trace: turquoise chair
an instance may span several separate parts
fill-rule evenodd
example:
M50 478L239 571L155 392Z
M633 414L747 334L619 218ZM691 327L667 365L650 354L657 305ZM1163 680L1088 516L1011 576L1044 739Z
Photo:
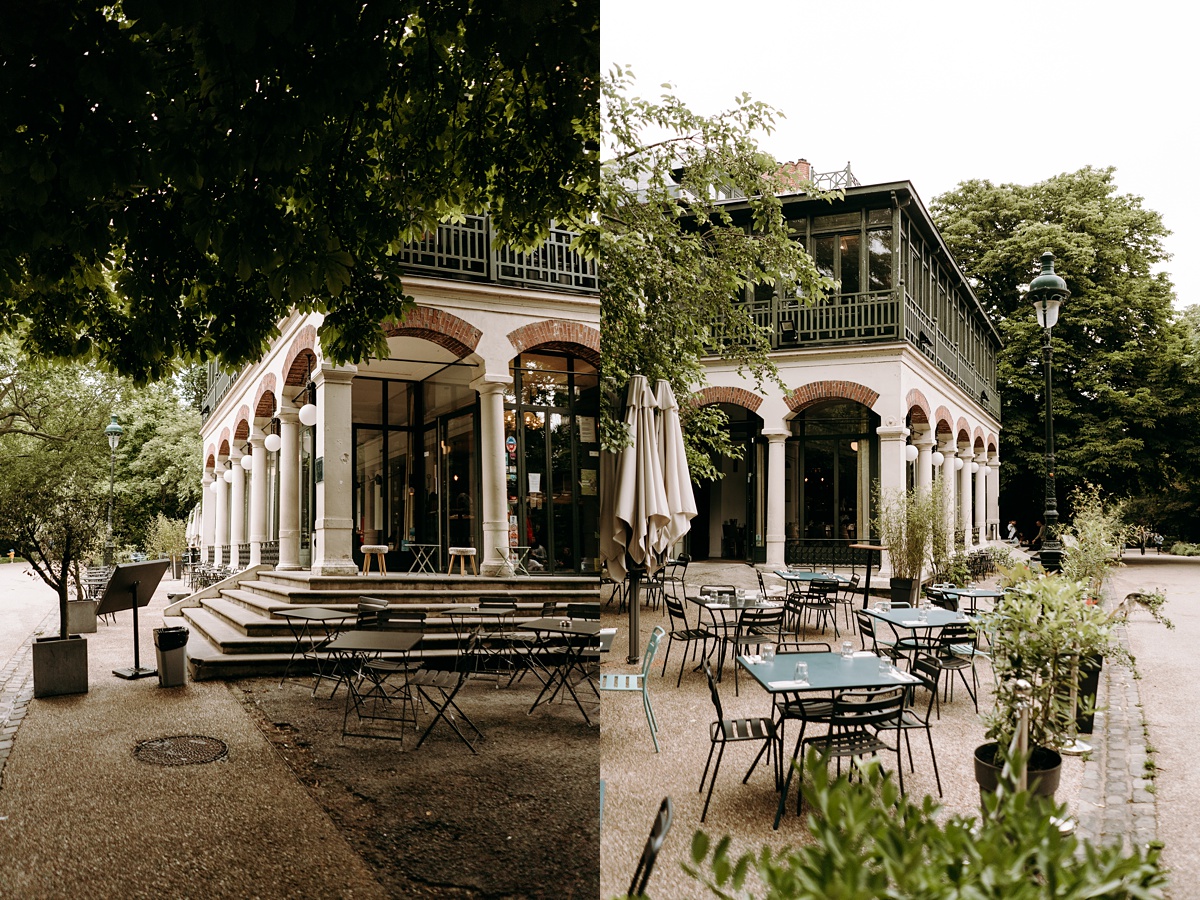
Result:
M661 639L667 632L660 626L655 626L643 656L641 673L633 674L601 674L600 691L611 691L640 692L656 753L660 752L657 737L657 725L647 689L649 671Z

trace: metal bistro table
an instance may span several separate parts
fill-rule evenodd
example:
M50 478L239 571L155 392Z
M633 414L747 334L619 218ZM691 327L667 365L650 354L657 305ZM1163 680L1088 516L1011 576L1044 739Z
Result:
M403 714L403 705L411 704L411 697L402 698L401 716L377 715L375 709L379 701L389 705L394 699L385 692L383 677L372 677L365 663L386 653L400 654L405 658L422 637L421 632L354 629L340 633L323 648L336 659L340 677L348 685L342 732L342 736L370 737L403 741L403 723L411 721L416 726L415 705L411 719ZM401 725L399 736L366 732L352 732L347 730L351 706L360 720L369 719L399 721ZM364 692L361 675L371 682ZM371 711L366 713L367 703L371 703Z
M871 616L890 625L899 640L900 634L896 629L907 629L912 631L915 639L916 632L925 631L927 635L935 629L939 630L947 625L954 624L966 624L969 620L960 612L952 611L934 606L925 611L927 621L923 622L919 621L920 609L908 607L885 611L869 608L865 611ZM916 640L910 641L914 657L918 649Z
M478 629L480 642L474 674L496 674L509 669L509 660L502 641L498 640L507 626L510 632L513 628L517 609L514 601L513 605L499 606L465 606L451 608L443 611L442 615L450 619L460 645L464 645L472 631ZM477 619L473 624L469 619Z
M298 655L303 659L313 659L315 671L313 689L314 697L322 678L338 678L336 674L327 673L324 668L324 659L320 654L334 637L340 632L346 621L355 619L357 614L318 606L309 606L274 611L278 616L286 621L295 641L291 656L280 681L281 685L287 680ZM320 626L323 635L318 639L313 636L313 626Z
M971 588L937 588L938 592L944 595L954 597L956 601L960 601L964 598L969 599L969 612L973 615L978 612L978 600L983 599L998 599L1004 596L1003 591L993 589Z
M838 653L825 653L777 654L770 662L753 662L745 656L739 656L737 661L773 699L780 694L798 698L802 694L815 692L836 694L841 691L890 688L920 683L917 678L892 666L884 672L880 671L880 658L867 651L857 651L848 658ZM781 790L774 828L778 829L784 810L796 759L800 748L800 734L792 755L792 762ZM796 662L805 662L809 668L807 682L797 682L794 677Z
M403 541L400 549L412 552L414 557L408 573L427 574L436 574L437 568L434 556L440 548L440 544L427 544Z
M539 644L531 653L531 657L536 656L538 650L544 648L548 654L562 654L561 662L551 668L546 668L548 676L541 691L529 710L530 715L541 704L552 701L565 687L572 697L587 724L592 724L570 680L572 671L579 671L599 700L599 693L583 663L583 653L600 634L600 621L591 619L546 617L531 620L521 624L521 628L534 632L538 636ZM567 640L563 645L547 646L544 641L548 635L566 636Z
M698 606L701 612L707 612L710 620L708 628L714 639L714 649L718 654L716 681L722 681L724 661L728 645L740 630L742 617L746 610L775 609L786 607L782 601L765 599L754 592L755 596L739 600L733 595L722 593L686 596L688 601ZM761 639L765 642L779 639L764 635ZM698 672L703 668L703 659L693 670ZM709 651L705 659L711 658L713 651Z

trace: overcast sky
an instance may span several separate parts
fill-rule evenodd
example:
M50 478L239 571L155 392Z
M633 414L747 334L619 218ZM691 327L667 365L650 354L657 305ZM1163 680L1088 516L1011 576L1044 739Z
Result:
M1173 258L1162 267L1172 276L1179 306L1200 303L1200 139L1200 64L1190 3L1145 0L1137 3L1089 2L938 2L934 0L823 2L772 0L602 0L602 65L606 72L613 63L632 66L641 96L658 96L667 81L695 112L716 113L744 90L788 116L761 146L783 161L806 157L818 172L838 170L848 162L862 184L910 180L924 203L970 178L1028 185L1087 165L1115 167L1118 191L1141 196L1173 233L1165 243Z

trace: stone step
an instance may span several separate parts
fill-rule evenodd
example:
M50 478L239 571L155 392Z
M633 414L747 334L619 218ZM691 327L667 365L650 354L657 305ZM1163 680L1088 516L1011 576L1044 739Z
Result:
M314 576L305 571L288 572L265 570L258 573L258 580L302 590L319 591L344 591L364 593L381 590L415 590L428 591L455 590L488 594L511 589L524 591L593 590L599 588L599 576L513 576L509 577L469 576L437 574L409 574L354 576Z

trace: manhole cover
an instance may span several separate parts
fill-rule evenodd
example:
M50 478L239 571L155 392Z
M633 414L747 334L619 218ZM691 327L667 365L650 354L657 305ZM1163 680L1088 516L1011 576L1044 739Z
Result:
M204 764L214 762L227 756L227 745L219 739L196 735L181 735L138 742L134 752L135 758L145 763L163 766L175 766Z

